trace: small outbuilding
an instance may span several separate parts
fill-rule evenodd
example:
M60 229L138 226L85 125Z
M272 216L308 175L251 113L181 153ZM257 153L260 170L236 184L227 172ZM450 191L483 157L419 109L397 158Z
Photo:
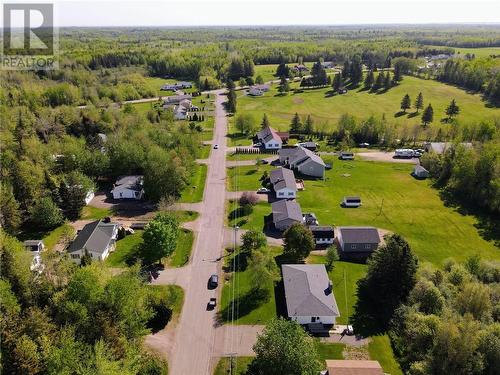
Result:
M416 165L414 168L413 173L412 173L415 178L422 179L427 179L425 178L429 177L429 171L420 165Z
M334 228L331 226L326 226L312 225L308 227L311 231L313 235L315 243L318 246L325 246L330 245L334 243Z
M23 243L26 249L30 251L35 253L39 253L44 250L45 246L42 240L27 240L23 242Z
M326 360L327 371L321 374L328 375L384 375L384 371L378 361L370 360Z
M340 252L338 253L342 259L365 259L377 249L381 241L377 228L371 227L358 227L353 226L349 227L337 227L337 239Z

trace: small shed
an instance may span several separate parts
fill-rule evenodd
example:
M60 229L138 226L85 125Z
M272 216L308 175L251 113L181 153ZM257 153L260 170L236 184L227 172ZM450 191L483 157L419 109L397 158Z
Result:
M27 240L23 242L24 245L27 250L38 253L42 251L45 247L45 246L42 240Z
M429 171L420 165L416 165L414 168L413 172L413 176L416 178L421 179L427 179L425 178L429 177Z

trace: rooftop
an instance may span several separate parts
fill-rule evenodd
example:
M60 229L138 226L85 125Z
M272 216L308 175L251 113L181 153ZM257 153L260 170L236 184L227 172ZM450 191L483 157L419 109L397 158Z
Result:
M282 265L283 278L288 315L290 316L340 316L331 285L325 266L318 264L314 265L310 264L289 264L287 265Z
M274 129L268 126L267 127L263 129L257 133L257 137L258 139L263 141L264 142L268 142L271 140L275 140L280 142L281 144L281 138Z
M377 229L373 227L337 227L338 232L342 237L344 243L380 243L380 237Z
M270 172L270 180L273 185L275 191L277 191L286 188L296 191L297 190L294 173L292 170L280 167Z
M68 252L75 252L84 249L98 253L103 253L107 248L112 239L115 228L118 225L114 223L105 223L100 220L96 220L96 221L86 224L74 240L69 247Z
M140 191L143 189L143 183L144 177L141 175L131 175L129 176L123 176L119 177L115 183L113 190L118 189L127 189L131 190Z
M297 202L293 201L285 200L280 200L272 203L272 207L273 221L275 224L281 221L288 219L292 219L298 222L302 222L303 218L302 213L300 206Z
M383 375L384 373L382 368L378 361L366 360L326 360L326 364L328 372L328 375Z

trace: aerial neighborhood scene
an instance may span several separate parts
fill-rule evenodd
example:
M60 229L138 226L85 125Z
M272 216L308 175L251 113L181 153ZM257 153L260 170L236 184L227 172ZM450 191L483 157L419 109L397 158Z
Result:
M500 13L496 1L348 1L314 0L304 3L275 0L194 1L194 0L3 2L0 96L0 324L0 374L131 375L500 375Z

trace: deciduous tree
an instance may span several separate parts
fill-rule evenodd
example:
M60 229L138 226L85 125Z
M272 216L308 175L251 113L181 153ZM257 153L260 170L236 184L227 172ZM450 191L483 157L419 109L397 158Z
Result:
M283 235L284 239L284 254L296 261L301 261L309 256L310 252L314 249L315 245L314 240L312 233L310 229L304 225L299 223L294 223L285 231Z

